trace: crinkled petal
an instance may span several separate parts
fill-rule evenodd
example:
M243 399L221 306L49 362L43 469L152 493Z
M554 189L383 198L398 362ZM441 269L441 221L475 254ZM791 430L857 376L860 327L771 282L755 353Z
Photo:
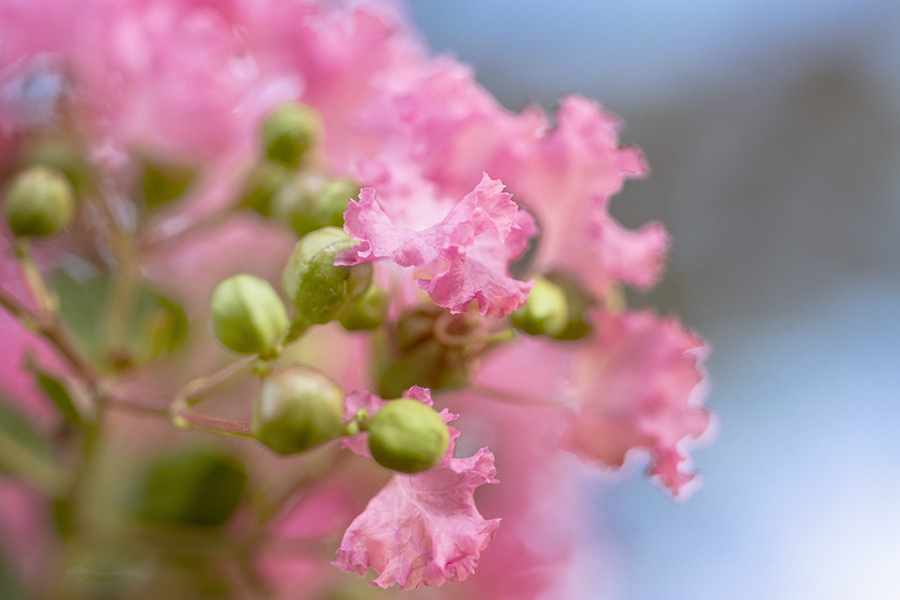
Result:
M375 568L380 574L373 584L386 588L398 583L403 590L413 589L422 584L437 587L452 579L463 580L475 570L480 555L496 532L500 519L485 520L475 506L473 495L476 488L485 483L497 483L493 455L483 447L476 455L466 459L445 458L439 466L427 472L415 475L396 475L369 503L364 512L353 521L344 536L334 564L347 572L365 573L368 568Z
M392 479L369 503L364 511L351 524L345 533L334 564L347 572L365 573L370 566L381 574L373 583L386 588L398 583L403 590L416 588L421 584L437 587L451 579L463 580L474 571L481 551L487 547L499 524L499 519L485 520L474 505L473 490L485 483L497 483L493 455L485 447L468 459L454 459L455 441L461 435L457 429L449 426L450 440L447 452L439 465L431 470L413 475L395 474ZM372 415L388 402L366 391L356 391L347 395L346 410L348 418L365 408ZM344 444L354 453L368 457L367 433L362 432ZM430 390L414 385L402 395L432 407ZM444 408L440 414L446 424L459 417Z
M338 256L336 264L350 265L386 257L402 267L423 267L441 260L447 265L430 280L418 280L417 285L428 292L436 304L457 313L465 312L470 302L475 300L482 315L505 316L523 304L532 283L517 281L508 274L508 266L524 249L528 237L538 232L533 219L517 207L499 180L492 180L485 174L481 182L437 224L422 231L414 231L397 225L378 203L372 188L362 190L359 203L351 203L345 214L345 231L362 243Z
M581 456L614 467L621 467L629 450L641 449L649 452L651 461L647 472L676 497L696 476L687 470L688 458L681 446L685 440L698 437L711 425L709 411L698 404L705 390L702 362L708 350L704 342L672 319L660 318L647 310L615 316L600 314L597 318L600 334L584 352L575 384L582 398L580 410L569 419L563 443Z
M669 237L663 225L657 222L649 223L636 231L628 230L610 216L608 212L608 202L603 202L592 218L588 228L589 243L604 266L608 279L624 282L643 290L651 288L662 274L666 255L669 247Z

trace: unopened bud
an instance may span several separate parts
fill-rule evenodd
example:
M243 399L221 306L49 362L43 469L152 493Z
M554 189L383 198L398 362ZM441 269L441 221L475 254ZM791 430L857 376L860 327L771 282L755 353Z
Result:
M360 299L370 286L372 277L372 266L368 262L350 266L335 266L334 262L337 255L359 244L343 231L334 227L324 227L306 235L299 241L283 275L283 289L297 310L299 319L312 324L323 324L339 317L343 311L350 309Z
M580 340L590 334L593 329L591 324L584 319L587 312L597 304L596 299L582 287L577 278L562 272L550 272L545 275L547 280L561 289L565 295L566 307L566 323L560 331L546 334L556 339L563 340Z
M233 351L245 354L258 354L263 358L271 358L277 354L278 346L288 329L289 323L285 307L275 291L266 281L247 274L240 274L220 282L213 291L211 299L211 313L214 332L219 341Z
M351 199L358 197L360 188L353 179L345 178L325 182L309 177L301 177L283 187L272 200L272 215L288 223L295 231L301 237L317 229L327 226L341 228L343 224L343 214L347 209Z
M366 428L369 432L369 449L374 459L381 465L394 470L406 473L415 473L432 468L439 462L446 452L449 444L449 430L440 415L433 409L415 400L405 398L401 398L385 404L366 424Z
M253 437L279 454L294 454L303 452L341 435L344 406L344 393L340 386L323 374L309 367L295 365L268 377L264 382L260 396L254 401L252 429Z
M372 284L359 301L348 311L339 318L340 323L347 331L372 330L378 328L382 324L386 300L386 296L384 292L378 285Z
M315 141L318 127L317 119L311 108L300 103L289 103L279 107L267 117L262 126L262 136L267 157L271 160L292 169L299 165L303 156Z
M512 314L512 321L513 325L531 335L543 335L554 336L564 329L568 321L568 312L565 292L562 288L541 277L537 277L525 304Z
M75 193L69 180L58 170L42 166L35 166L24 171L17 176L7 191L5 201L5 214L11 229L16 236L52 236L64 230L72 221L75 211Z

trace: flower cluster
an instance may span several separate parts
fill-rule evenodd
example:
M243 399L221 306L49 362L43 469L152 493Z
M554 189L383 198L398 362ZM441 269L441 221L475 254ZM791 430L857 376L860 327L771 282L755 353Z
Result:
M577 487L590 469L619 468L634 452L649 457L648 475L675 497L695 483L686 445L709 429L710 415L703 405L705 343L672 318L626 308L622 287L648 290L661 276L669 239L660 223L629 231L610 216L609 202L625 181L647 172L640 150L618 144L619 122L587 97L566 95L552 116L533 106L511 113L475 82L469 69L450 58L430 55L394 4L322 3L311 0L35 0L0 2L0 180L5 218L0 267L0 582L9 571L10 594L62 597L131 597L364 598L373 592L342 573L376 574L372 585L409 590L429 585L447 598L567 598L564 582L583 530Z

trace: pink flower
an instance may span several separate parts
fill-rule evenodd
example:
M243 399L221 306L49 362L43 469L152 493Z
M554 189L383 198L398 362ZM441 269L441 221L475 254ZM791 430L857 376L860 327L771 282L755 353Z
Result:
M662 319L647 310L615 316L600 313L596 315L599 334L582 353L574 384L581 399L580 409L569 419L563 441L565 446L584 457L608 466L619 467L633 448L649 452L651 460L647 473L677 497L696 476L686 470L688 458L682 447L685 441L700 436L710 426L710 413L698 404L705 392L702 361L708 351L704 342L671 319Z
M431 279L419 278L416 282L419 287L427 291L438 306L449 308L452 313L466 312L469 302L476 300L480 314L502 318L523 304L532 284L513 279L507 272L508 265L523 251L528 238L536 232L534 222L527 214L521 213L509 194L501 192L504 184L485 175L477 187L447 213L440 222L419 232L396 225L375 199L375 189L367 188L361 191L359 203L351 203L345 215L345 230L362 243L340 256L336 264L350 265L386 257L402 267L423 267L436 272Z
M466 459L453 458L455 443L461 432L451 427L451 441L447 453L438 466L428 471L413 475L395 474L391 480L368 504L365 510L351 524L345 533L334 564L347 572L365 573L370 566L381 574L371 583L386 588L398 583L403 591L423 585L437 587L452 579L463 580L475 571L480 555L497 531L500 519L485 520L474 505L474 489L486 483L496 483L493 453L482 447L474 456ZM386 402L367 392L359 392L348 395L347 412L354 414L359 408L369 408L372 414ZM405 395L432 406L430 391L415 385ZM354 453L367 454L364 445L365 433L348 443ZM457 418L445 409L440 413L446 423Z
M651 224L636 232L630 232L608 216L610 198L619 191L625 179L642 176L647 170L638 148L619 145L617 132L620 125L616 118L603 111L596 102L577 95L570 95L563 98L557 109L557 128L535 132L532 138L519 141L518 153L525 157L514 165L515 175L507 178L503 170L499 171L520 199L536 215L542 234L534 267L538 272L549 268L563 269L580 277L591 291L603 296L610 281L620 281L645 289L652 286L659 277L668 243L664 229L658 224Z

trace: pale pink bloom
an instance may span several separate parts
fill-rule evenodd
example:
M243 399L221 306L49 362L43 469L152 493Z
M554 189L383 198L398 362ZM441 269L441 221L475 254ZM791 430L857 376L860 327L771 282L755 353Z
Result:
M359 203L351 203L345 215L345 230L362 243L341 255L335 264L351 265L386 257L402 267L422 267L437 271L431 279L419 278L416 285L428 292L437 306L449 308L452 313L466 312L469 302L476 300L480 314L501 317L513 311L524 303L531 284L513 279L507 272L508 265L524 250L523 235L525 240L536 232L533 221L527 216L519 217L519 209L509 194L502 192L503 184L484 175L481 183L446 214L440 222L424 230L416 231L396 225L375 199L375 192L371 187L361 191ZM514 229L523 233L513 238L512 248L504 245Z
M410 475L396 473L391 480L368 504L365 510L351 524L345 533L334 564L345 571L364 574L370 566L381 574L371 583L386 588L398 583L402 590L414 589L422 584L437 587L452 579L463 580L474 572L480 557L498 528L500 519L484 519L474 504L474 490L485 483L496 483L493 453L482 447L474 456L464 459L453 458L455 442L461 433L451 426L451 441L447 453L438 466L426 472ZM348 413L367 407L372 413L386 402L367 392L348 394ZM405 395L431 406L430 391L414 385ZM357 441L347 444L356 452L362 454L365 450ZM456 418L445 409L440 413L446 423Z
M621 467L629 450L640 450L650 454L648 473L676 497L696 476L687 470L688 460L683 444L707 431L710 424L710 412L699 404L706 390L702 362L709 350L704 342L672 319L660 318L647 310L615 316L599 313L595 317L599 332L581 354L574 382L581 403L578 411L569 420L563 440L564 445L583 457L611 467Z

